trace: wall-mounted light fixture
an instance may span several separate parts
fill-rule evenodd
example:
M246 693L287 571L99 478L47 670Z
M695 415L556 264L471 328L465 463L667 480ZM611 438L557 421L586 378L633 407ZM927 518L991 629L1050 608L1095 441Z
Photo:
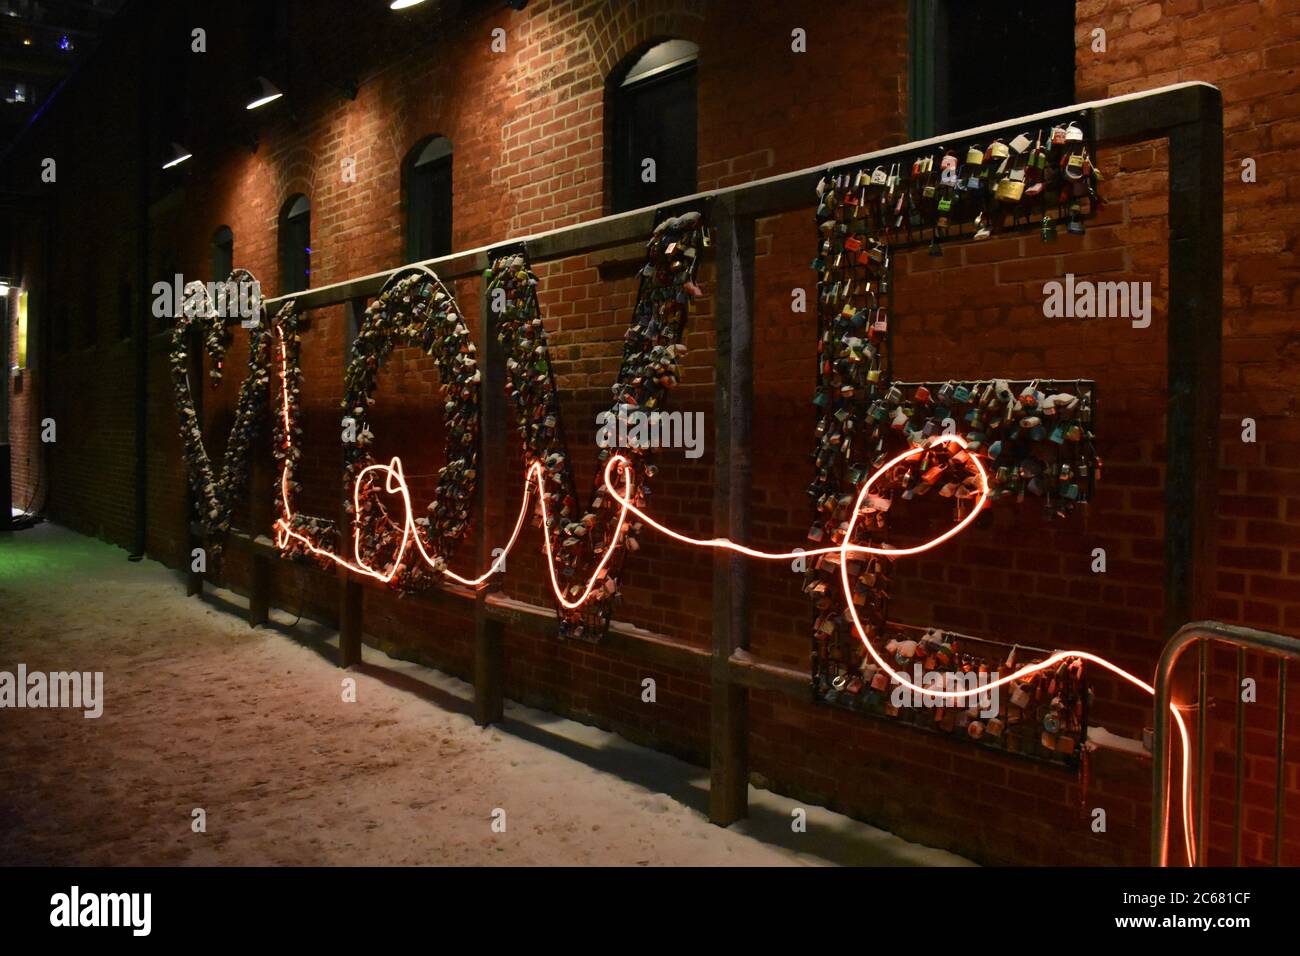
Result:
M192 153L179 143L172 142L170 151L167 155L168 157L162 167L164 170L173 168L192 158Z
M254 84L249 102L245 105L246 110L254 110L281 98L284 94L277 86L264 76L258 76Z

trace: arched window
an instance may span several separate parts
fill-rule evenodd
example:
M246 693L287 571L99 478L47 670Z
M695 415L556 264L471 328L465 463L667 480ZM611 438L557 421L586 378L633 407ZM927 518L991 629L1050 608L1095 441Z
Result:
M406 258L409 263L448 255L451 251L452 219L452 146L450 140L442 136L434 136L418 144L408 154L404 166L406 237Z
M279 235L281 280L281 293L290 293L307 289L310 284L311 266L310 203L306 196L299 194L290 198L285 204L281 213Z
M632 54L611 76L608 103L611 112L610 133L610 201L612 213L661 203L697 191L697 113L696 66L698 47L689 41L674 39L657 43L639 54Z
M214 233L211 245L211 277L213 281L219 282L227 279L233 270L233 233L230 227L222 225Z

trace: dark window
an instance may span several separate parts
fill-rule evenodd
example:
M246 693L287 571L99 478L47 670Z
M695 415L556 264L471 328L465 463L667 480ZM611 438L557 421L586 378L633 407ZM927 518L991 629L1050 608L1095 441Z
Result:
M211 248L211 276L213 281L219 282L227 279L233 270L233 231L227 226L222 226L214 232Z
M433 137L417 146L408 156L405 169L406 195L406 257L408 262L422 261L451 253L452 218L452 150L450 141L444 137Z
M283 208L280 227L280 243L281 289L282 293L290 293L306 289L310 286L311 260L310 215L310 203L304 195L297 195L289 200Z
M1075 98L1075 3L1071 0L1004 0L998 3L977 3L966 0L911 0L911 133L918 138L974 127L1072 104Z
M611 208L613 212L662 204L668 200L697 191L697 146L696 45L682 40L670 40L655 45L612 76L609 99L612 115L610 138ZM653 160L653 181L647 182L647 160Z

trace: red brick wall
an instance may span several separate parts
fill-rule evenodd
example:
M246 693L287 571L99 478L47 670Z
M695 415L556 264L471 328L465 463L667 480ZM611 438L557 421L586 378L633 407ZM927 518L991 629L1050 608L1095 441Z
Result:
M699 187L707 190L906 140L906 2L872 3L871 16L820 16L737 2L531 2L524 12L470 10L442 27L433 11L358 19L349 4L329 0L299 29L330 76L354 69L362 85L354 102L300 72L290 98L250 119L231 106L248 69L215 56L190 75L195 114L213 120L188 132L183 194L157 214L154 260L172 253L185 275L207 278L209 237L223 224L235 232L235 261L277 291L276 220L286 198L300 191L312 200L313 286L390 267L402 261L401 161L429 133L448 135L454 147L454 245L458 250L596 217L609 207L604 182L604 79L624 57L654 39L678 35L699 43ZM1044 520L1033 507L1006 508L934 556L897 566L896 616L1039 646L1088 648L1149 676L1161 646L1168 151L1158 142L1100 152L1110 204L1083 238L1042 245L1036 233L898 257L895 371L906 379L979 376L1096 378L1100 388L1099 449L1106 466L1093 504L1071 521ZM1300 136L1300 3L1191 1L1143 4L1079 0L1076 93L1081 101L1198 78L1224 90L1226 146L1224 389L1216 616L1231 622L1300 632L1300 425L1296 425L1296 229L1300 192L1285 162ZM994 862L1142 862L1147 854L1149 771L1146 760L1098 753L1085 788L1076 776L771 694L752 694L752 770L779 790L847 810L906 835ZM811 210L760 222L756 274L754 544L785 548L800 543L807 526L816 319L789 311L791 288L813 288ZM510 631L507 693L702 761L707 755L708 685L683 674L629 664L608 652ZM51 461L51 512L57 519L125 544L131 533L131 355L103 320L96 348L54 355L52 409L61 437ZM607 401L634 295L636 249L538 265L542 299L580 486L594 476L593 413ZM67 248L51 271L76 277L77 256L92 253L108 303L136 221L126 190L102 169L130 167L129 139L105 135L103 163L82 163L67 131L93 123L99 89L72 87L22 156L63 149L56 205ZM619 619L706 645L710 631L710 562L690 548L650 537L628 566ZM302 510L333 517L339 490L338 412L345 319L340 308L316 312L304 351L307 445ZM418 496L430 494L442 438L431 362L397 353L380 378L376 455L402 454ZM175 564L184 553L183 475L161 339L151 342L149 551ZM366 594L366 632L380 645L468 677L473 656L470 618L383 594ZM1154 282L1154 323L1136 330L1122 320L1045 320L1042 282L1065 274ZM787 565L754 566L754 651L797 668L807 667L810 609ZM1261 702L1249 708L1246 859L1270 860L1276 669L1255 661ZM664 453L651 508L682 531L709 531L713 449L695 462ZM711 414L713 269L706 257L677 407ZM1219 858L1231 837L1231 706L1214 715L1213 845ZM276 603L330 620L335 616L333 579L286 565L275 568ZM1152 721L1146 695L1099 675L1094 722L1131 737ZM204 396L211 451L219 455L247 353L241 342L228 354L226 382ZM510 560L508 594L548 603L537 534L530 530ZM210 50L247 42L248 24L208 21ZM1294 720L1287 784L1292 815L1300 796ZM231 554L224 580L243 590L249 569ZM477 317L476 282L457 284L462 309ZM659 704L640 703L641 677L658 678ZM1108 832L1091 834L1087 810L1106 808ZM1230 695L1231 660L1215 670L1217 694ZM1240 183L1240 159L1257 159L1259 182ZM236 134L252 121L261 141L252 154ZM792 28L808 30L808 54L790 52ZM1090 573L1092 548L1107 549L1107 575ZM1257 420L1259 442L1240 442L1240 420ZM490 53L490 30L507 29L507 52ZM1093 27L1107 30L1107 53L1090 51ZM357 183L342 182L342 158L357 158ZM1291 826L1287 858L1300 861L1300 827ZM81 229L70 195L95 212ZM97 68L111 74L117 53L108 48Z

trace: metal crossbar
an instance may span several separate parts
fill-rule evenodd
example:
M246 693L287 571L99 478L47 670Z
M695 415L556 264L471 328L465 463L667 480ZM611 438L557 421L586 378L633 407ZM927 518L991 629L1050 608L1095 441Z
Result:
M674 201L672 210L703 210L715 234L715 403L713 536L745 541L750 531L755 220L811 207L816 183L828 170L909 161L919 152L1072 121L1088 123L1095 148L1166 138L1170 144L1167 445L1169 455L1165 501L1165 633L1205 614L1212 585L1210 574L1221 370L1223 148L1221 94L1208 83L1183 84L1081 104L891 147ZM747 814L747 693L754 688L807 698L808 674L756 658L749 652L750 576L741 557L720 550L714 557L713 622L710 648L615 623L604 645L610 652L707 675L711 686L711 820L724 826ZM419 262L449 281L483 274L495 248L522 243L534 264L644 241L665 209L644 208ZM476 720L488 724L502 717L505 624L553 629L555 612L490 593L446 589L429 593L428 601L474 601L476 628L474 679ZM482 370L480 482L476 532L480 561L490 560L486 529L493 526L492 502L499 502L506 416L503 391L503 362L484 290L478 344ZM345 354L368 297L375 296L396 268L268 300L270 310L292 297L304 311L344 303L348 308ZM346 666L360 659L362 582L340 576L340 661ZM258 526L239 537L261 563L271 559L275 551ZM254 573L256 616L264 621L269 573Z

